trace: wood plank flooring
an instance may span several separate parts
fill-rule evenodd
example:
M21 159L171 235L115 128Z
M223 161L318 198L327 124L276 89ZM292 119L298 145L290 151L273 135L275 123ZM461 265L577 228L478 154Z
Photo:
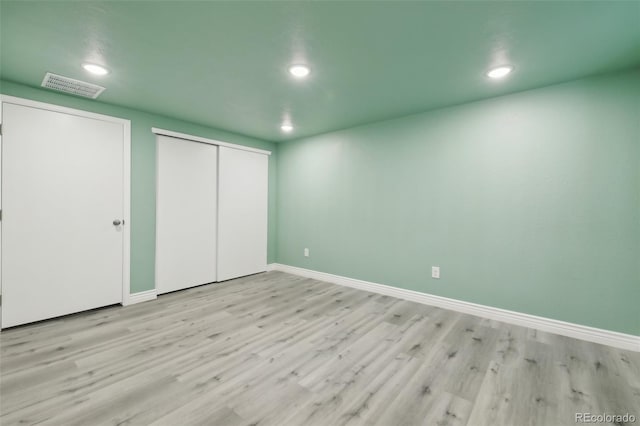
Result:
M111 307L3 331L0 335L0 424L89 425L459 425L481 426L518 425L575 425L575 412L631 414L640 419L640 354L576 340L278 272L271 272L164 295L153 301L127 307Z

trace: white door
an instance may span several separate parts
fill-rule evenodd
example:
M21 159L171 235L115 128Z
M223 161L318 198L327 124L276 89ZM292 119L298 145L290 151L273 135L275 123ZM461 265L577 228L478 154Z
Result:
M2 168L2 328L122 302L123 270L123 225L113 225L124 218L123 159L125 124L3 102L2 115L3 145Z
M218 219L218 282L229 279L265 271L267 263L267 220L268 198L268 155L220 146L219 151L219 167L218 198L219 202Z
M216 281L216 234L217 212L217 146L158 135L157 140L157 198L156 221L156 287L159 294Z

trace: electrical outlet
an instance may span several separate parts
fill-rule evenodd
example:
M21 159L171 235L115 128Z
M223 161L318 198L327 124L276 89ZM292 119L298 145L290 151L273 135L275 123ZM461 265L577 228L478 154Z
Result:
M309 250L308 248L304 248L304 255L305 257L309 257Z
M441 278L440 277L440 267L438 266L432 266L431 274L432 278L437 279Z

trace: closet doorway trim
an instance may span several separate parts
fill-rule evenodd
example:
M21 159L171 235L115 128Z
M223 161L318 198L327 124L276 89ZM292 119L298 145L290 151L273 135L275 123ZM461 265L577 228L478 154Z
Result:
M152 132L157 135L162 135L192 141L221 146L267 155L271 155L271 151L264 150L241 145L224 142L206 138L187 134L163 129L152 127Z

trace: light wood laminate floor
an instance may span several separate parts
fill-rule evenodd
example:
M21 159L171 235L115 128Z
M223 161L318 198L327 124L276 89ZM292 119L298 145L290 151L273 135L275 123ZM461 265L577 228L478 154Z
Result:
M625 351L335 285L276 272L271 272L160 296L158 300L127 307L111 307L3 331L1 335L1 424L90 425L324 425L551 425L575 425L575 412L640 415L640 354Z

